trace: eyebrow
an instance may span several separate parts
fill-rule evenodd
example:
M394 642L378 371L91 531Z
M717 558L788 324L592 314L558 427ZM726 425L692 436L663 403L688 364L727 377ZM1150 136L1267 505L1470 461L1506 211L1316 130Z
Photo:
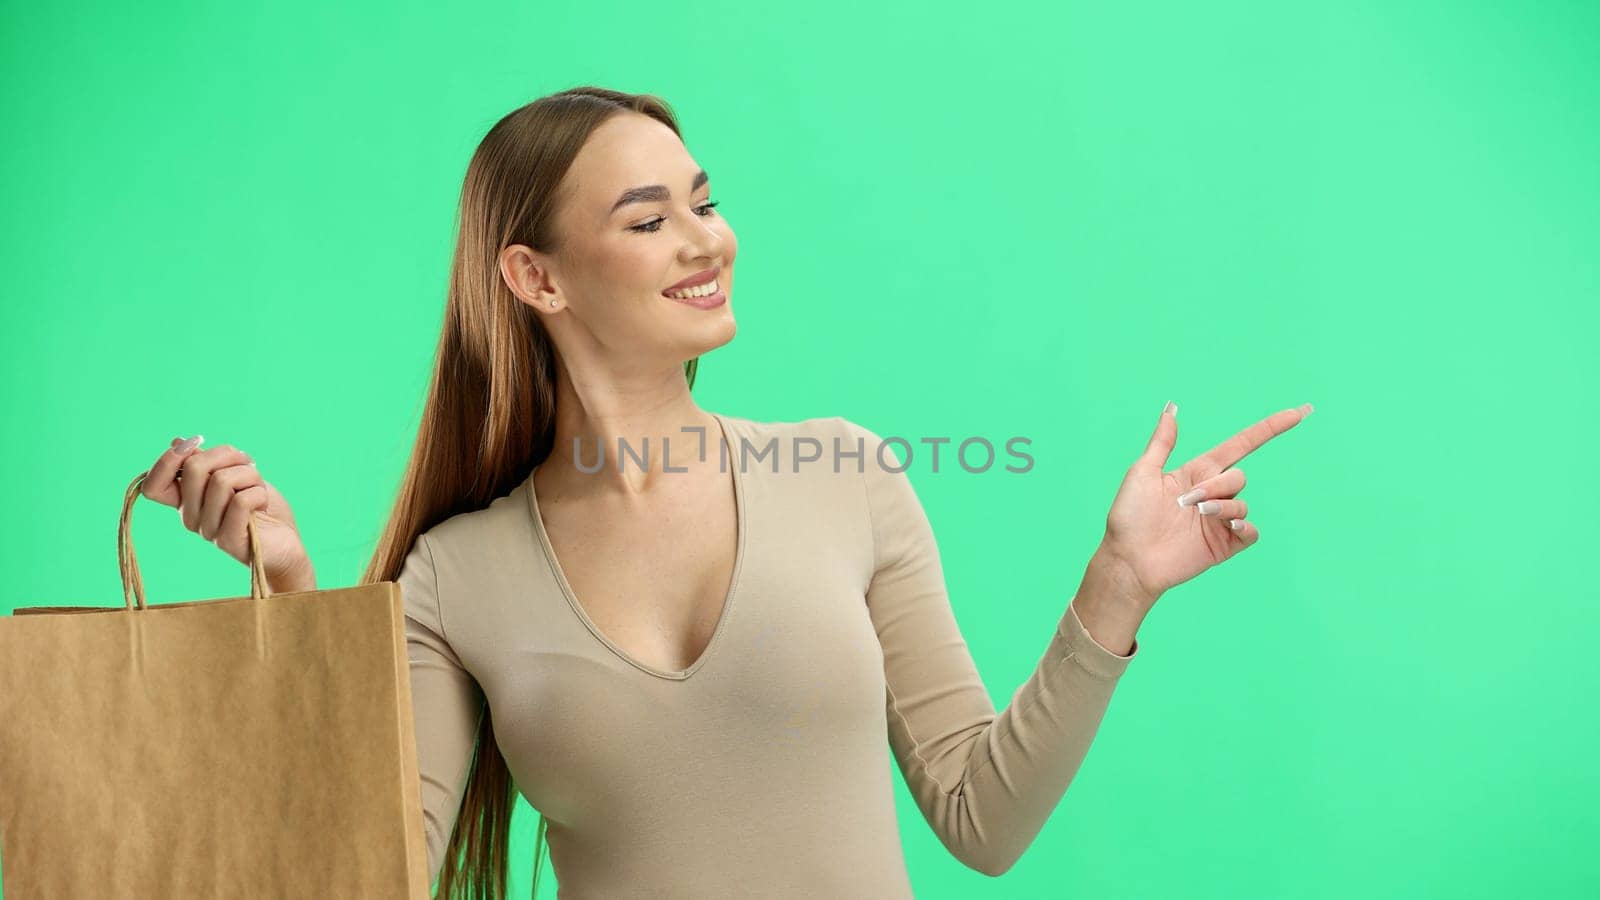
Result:
M670 192L667 186L658 184L632 188L623 192L608 212L608 216L615 213L621 207L631 203L660 201L669 199ZM704 170L700 170L693 178L690 190L691 194L709 181L708 176Z

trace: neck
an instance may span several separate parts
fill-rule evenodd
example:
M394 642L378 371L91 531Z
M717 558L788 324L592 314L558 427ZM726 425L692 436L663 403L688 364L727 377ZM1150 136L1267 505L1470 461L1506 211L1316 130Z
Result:
M563 378L558 386L554 443L549 457L539 465L540 487L561 485L563 492L641 495L656 489L663 477L681 477L720 465L723 435L715 417L695 404L679 369L677 383L640 390L585 390Z

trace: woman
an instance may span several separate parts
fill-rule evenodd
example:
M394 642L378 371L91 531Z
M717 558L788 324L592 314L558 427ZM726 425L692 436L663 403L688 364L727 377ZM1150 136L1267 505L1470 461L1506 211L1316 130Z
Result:
M504 892L509 817L518 790L539 810L563 895L910 897L884 750L888 744L925 818L960 861L992 876L1005 872L1035 837L1082 762L1120 675L1137 653L1135 630L1161 593L1255 543L1235 462L1309 413L1309 406L1277 413L1172 473L1162 471L1176 438L1175 407L1168 404L1144 453L1128 471L1107 518L1106 532L1033 675L997 716L951 613L933 533L900 462L870 430L839 417L770 423L702 411L690 394L698 357L734 338L731 298L737 241L661 100L585 86L542 98L502 118L479 145L465 177L447 308L422 422L392 515L363 580L397 580L403 589L430 871L445 898ZM146 496L179 508L185 525L247 563L246 516L261 513L260 540L274 591L313 590L316 579L287 503L236 447L199 448L195 437L163 452L143 485Z

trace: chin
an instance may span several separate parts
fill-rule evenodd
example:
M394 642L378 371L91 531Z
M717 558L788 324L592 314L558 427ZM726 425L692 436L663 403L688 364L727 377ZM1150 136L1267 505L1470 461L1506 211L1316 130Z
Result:
M704 355L731 342L737 333L737 324L730 313L718 317L713 321L702 323L700 328L694 329L692 334L684 334L687 355L686 359Z

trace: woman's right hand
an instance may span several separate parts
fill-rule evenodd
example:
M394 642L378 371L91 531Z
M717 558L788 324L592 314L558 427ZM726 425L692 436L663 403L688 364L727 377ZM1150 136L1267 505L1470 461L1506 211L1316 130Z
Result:
M139 491L145 497L178 509L184 525L247 566L251 563L247 521L251 513L257 513L257 536L269 585L274 593L315 590L314 570L300 538L289 505L282 495L263 479L248 454L227 444L203 450L197 448L204 437L197 435L185 442L175 437L168 449L155 460Z

